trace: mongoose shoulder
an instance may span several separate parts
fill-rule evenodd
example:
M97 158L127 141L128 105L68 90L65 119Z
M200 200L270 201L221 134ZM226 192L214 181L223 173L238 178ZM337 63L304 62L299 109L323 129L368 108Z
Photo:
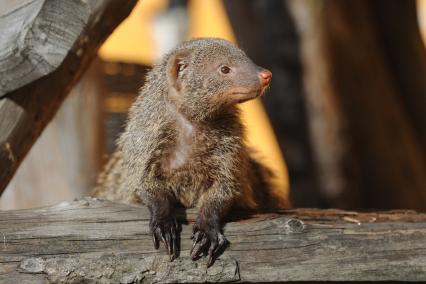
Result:
M100 177L94 196L129 203L145 203L151 211L150 227L155 247L159 247L160 241L164 242L172 260L177 254L177 225L173 210L177 203L187 208L196 207L200 211L193 230L194 246L190 256L197 258L204 250L208 251L210 265L216 254L227 242L221 230L221 222L232 206L251 209L272 208L284 208L288 206L286 196L271 185L271 172L250 156L250 151L244 146L244 129L240 121L237 104L261 96L269 85L272 75L270 71L257 66L238 48L225 40L212 38L190 40L178 46L164 57L149 73L137 99L130 110L127 125L117 143L117 148Z

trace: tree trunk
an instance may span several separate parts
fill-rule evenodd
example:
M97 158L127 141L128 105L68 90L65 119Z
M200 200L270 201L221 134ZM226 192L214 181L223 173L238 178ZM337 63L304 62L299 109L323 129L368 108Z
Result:
M314 147L320 171L322 186L334 202L333 205L348 208L408 208L426 211L426 164L425 145L426 82L423 77L426 72L426 55L417 24L415 1L368 1L364 0L348 1L322 1L289 1L301 37L305 71L305 80Z

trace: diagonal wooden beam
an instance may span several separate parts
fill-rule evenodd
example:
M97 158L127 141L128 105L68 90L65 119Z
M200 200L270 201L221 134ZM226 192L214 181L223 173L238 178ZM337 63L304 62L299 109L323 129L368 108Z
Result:
M9 57L0 54L0 73L1 83L0 94L7 92L0 99L0 195L13 176L20 163L45 127L55 114L65 97L87 68L95 56L100 45L117 26L122 21L127 17L137 1L133 0L69 1L33 0L31 1L16 1L22 5L15 9L10 9L0 16L0 26L5 26L10 19L10 26L19 21L18 17L28 18L32 21L23 22L31 26L22 29L24 40L20 42L23 46L16 47L16 41L20 37L3 37L10 41L8 45L22 50L10 52ZM12 57L15 57L16 63L13 69ZM5 31L16 32L12 27ZM1 64L9 64L9 70ZM39 9L35 16L33 9Z

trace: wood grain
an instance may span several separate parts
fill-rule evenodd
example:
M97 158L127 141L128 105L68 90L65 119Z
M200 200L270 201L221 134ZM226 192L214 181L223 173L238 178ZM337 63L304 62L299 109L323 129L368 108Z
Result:
M0 210L7 210L31 208L54 204L64 200L69 200L89 194L95 184L97 173L100 169L104 139L102 133L103 127L101 98L105 93L101 79L99 62L95 60L79 81L72 89L53 119L46 127L43 132L34 144L0 198Z
M17 1L12 7L0 8L0 28L2 32L0 36L0 78L0 96L11 92L54 71L61 64L72 47L79 38L94 13L98 9L96 1L81 1L77 0L65 1L38 0Z
M219 258L211 268L206 269L206 258L194 262L189 258L191 223L196 216L194 210L178 211L182 222L181 243L181 253L177 260L169 262L164 247L155 252L148 227L149 213L145 207L136 207L88 198L71 202L65 202L46 208L0 212L0 283L57 283L73 283L77 282L94 283L164 283L187 282L193 283L242 281L247 282L308 281L426 281L426 214L419 214L412 211L399 211L360 213L335 210L300 209L242 217L241 213L231 215L231 221L225 226L225 233L231 243L229 247Z
M0 27L6 27L13 24L15 20L20 24L19 19L25 22L24 28L28 30L23 41L19 41L21 51L0 48L0 66L6 61L6 67L0 67L0 75L3 92L8 92L0 98L0 195L12 177L20 163L46 125L52 118L68 93L87 68L95 56L100 45L122 20L126 18L135 4L137 0L115 1L111 0L65 1L34 0L16 2L17 7L8 9L5 13L0 15ZM5 38L3 34L0 42L16 42L14 38ZM4 30L13 33L13 28ZM12 58L17 62L11 62Z

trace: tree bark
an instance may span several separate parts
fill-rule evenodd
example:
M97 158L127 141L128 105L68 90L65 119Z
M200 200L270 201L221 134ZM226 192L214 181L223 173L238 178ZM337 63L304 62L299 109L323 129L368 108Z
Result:
M408 208L426 211L426 167L425 142L426 84L424 77L426 66L426 51L421 39L416 18L415 0L399 1L304 1L289 1L302 41L302 51L305 69L305 81L314 148L320 171L319 175L323 188L335 206L347 208Z
M232 214L224 230L231 244L208 270L205 257L193 262L189 256L191 227L196 215L195 210L177 210L178 218L182 224L180 255L175 261L169 262L164 246L158 251L154 250L149 230L149 212L147 208L120 204L88 198L71 202L64 202L51 207L30 210L0 211L0 283L138 283L221 282L239 281L245 282L338 281L426 281L426 256L424 252L424 241L426 237L426 214L418 214L412 211L399 211L360 213L337 210L300 209L262 214L244 215L241 211Z
M121 21L128 15L135 4L137 0L117 1L108 0L96 1L66 1L34 0L28 1L15 9L8 9L0 19L0 25L11 26L17 21L24 25L17 37L23 40L17 44L15 34L4 36L5 40L1 45L7 47L6 57L2 54L1 76L2 93L8 92L0 98L0 194L4 190L22 160L44 128L54 115L69 91L85 71L94 57L100 45ZM8 28L5 32L14 33L13 28Z

